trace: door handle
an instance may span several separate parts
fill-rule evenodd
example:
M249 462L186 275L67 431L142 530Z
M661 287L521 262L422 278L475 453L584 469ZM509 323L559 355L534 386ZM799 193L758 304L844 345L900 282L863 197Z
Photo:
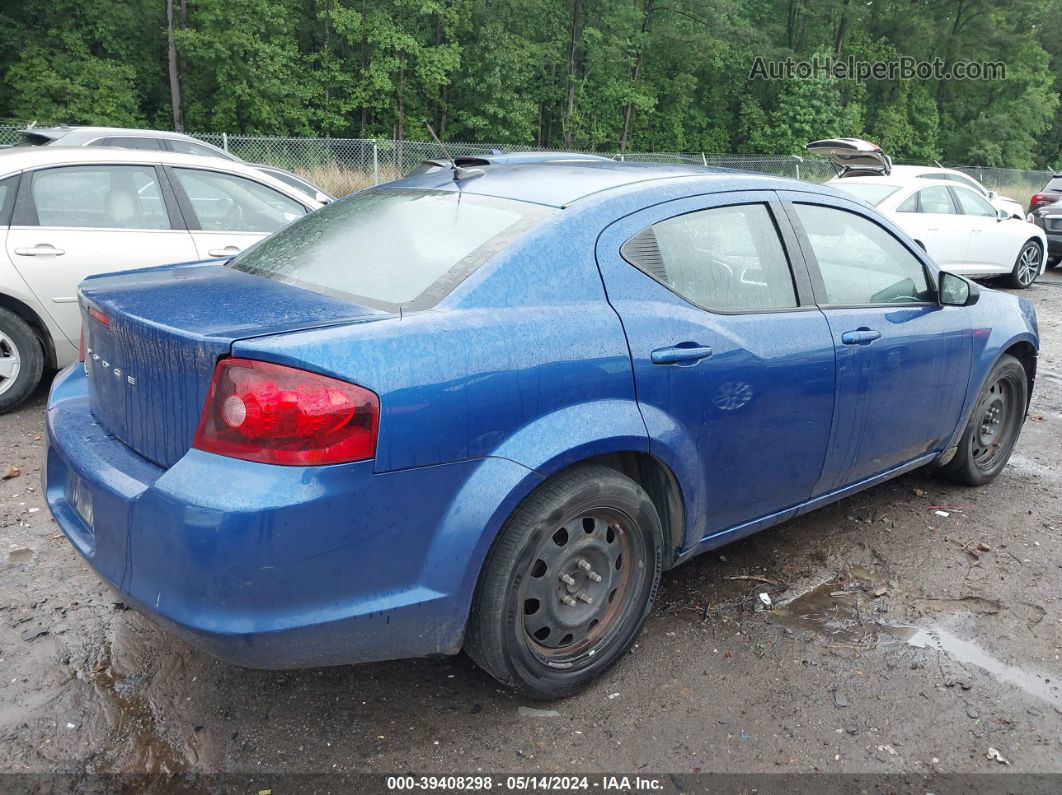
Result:
M845 332L841 335L842 343L846 345L868 345L882 336L880 331L870 329L866 327L862 327L856 330Z
M229 245L222 248L217 248L208 250L208 254L212 257L230 257L241 252L240 247L233 245Z
M13 249L16 255L25 256L61 256L66 252L47 243L40 243L30 248L22 247Z
M651 354L651 360L653 364L676 364L689 366L712 355L712 348L691 343L686 343L675 346L653 350Z

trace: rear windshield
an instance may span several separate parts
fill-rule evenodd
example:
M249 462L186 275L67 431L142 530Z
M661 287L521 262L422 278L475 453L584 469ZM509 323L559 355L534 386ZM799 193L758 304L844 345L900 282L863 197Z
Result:
M230 263L230 268L389 309L422 309L434 305L478 266L556 210L532 204L453 191L384 188L365 191L325 206L258 243Z
M898 186L886 184L876 183L835 183L835 187L875 206L898 190Z
M1057 191L1062 192L1062 177L1056 176L1052 178L1044 189L1046 191Z

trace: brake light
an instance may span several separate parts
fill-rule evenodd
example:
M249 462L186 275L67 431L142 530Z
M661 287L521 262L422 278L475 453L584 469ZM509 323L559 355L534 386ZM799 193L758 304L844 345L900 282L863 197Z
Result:
M80 333L79 350L79 362L85 362L86 356L86 348L84 328L82 324Z
M1035 208L1043 204L1049 204L1054 202L1058 197L1042 193L1038 193L1033 195L1030 201L1031 208Z
M105 326L109 326L110 320L109 316L108 316L100 310L94 307L89 307L88 312L89 316L93 319Z
M234 458L265 463L296 466L326 465L370 459L375 456L379 415L379 400L376 394L362 387L332 378L289 367L264 362L232 358L218 362L193 444L194 448Z

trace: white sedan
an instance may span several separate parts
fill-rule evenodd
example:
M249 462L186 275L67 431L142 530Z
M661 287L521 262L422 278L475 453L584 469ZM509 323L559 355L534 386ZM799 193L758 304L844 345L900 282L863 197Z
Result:
M974 190L951 182L911 178L905 179L881 176L848 177L829 184L866 202L906 231L944 270L971 277L1006 276L1011 287L1026 288L1044 271L1047 242L1043 230L1034 224L1011 217L1003 210L998 210Z
M77 285L89 275L177 262L230 257L278 229L323 205L298 189L241 162L164 152L133 149L47 146L0 150L0 412L11 409L32 393L45 369L61 368L77 360L81 321L77 300Z
M813 142L806 145L807 150L831 160L838 173L828 184L863 176L885 176L903 180L914 179L952 182L970 188L987 200L998 210L1005 210L1009 216L1020 219L1026 216L1024 205L1011 198L999 195L966 173L938 166L908 165L894 165L890 157L877 145L861 139L851 138L837 138Z

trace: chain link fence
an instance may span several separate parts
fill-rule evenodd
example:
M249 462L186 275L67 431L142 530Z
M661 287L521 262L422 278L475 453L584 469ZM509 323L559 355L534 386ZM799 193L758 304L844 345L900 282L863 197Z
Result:
M194 137L224 149L246 161L275 165L300 174L334 195L344 195L358 189L401 177L422 161L441 157L439 147L432 142L405 140L291 137L228 135L224 133L193 133ZM620 160L724 167L819 182L823 182L834 176L834 169L828 161L817 157L788 155L718 154L680 152L616 152L598 151L590 153ZM1051 171L1011 169L955 165L950 166L971 175L989 188L1026 204L1031 194L1041 189L1052 176ZM495 152L518 151L556 151L539 147L489 143L446 142L447 149L455 156L487 155ZM20 124L0 124L0 145L12 145L19 141Z

